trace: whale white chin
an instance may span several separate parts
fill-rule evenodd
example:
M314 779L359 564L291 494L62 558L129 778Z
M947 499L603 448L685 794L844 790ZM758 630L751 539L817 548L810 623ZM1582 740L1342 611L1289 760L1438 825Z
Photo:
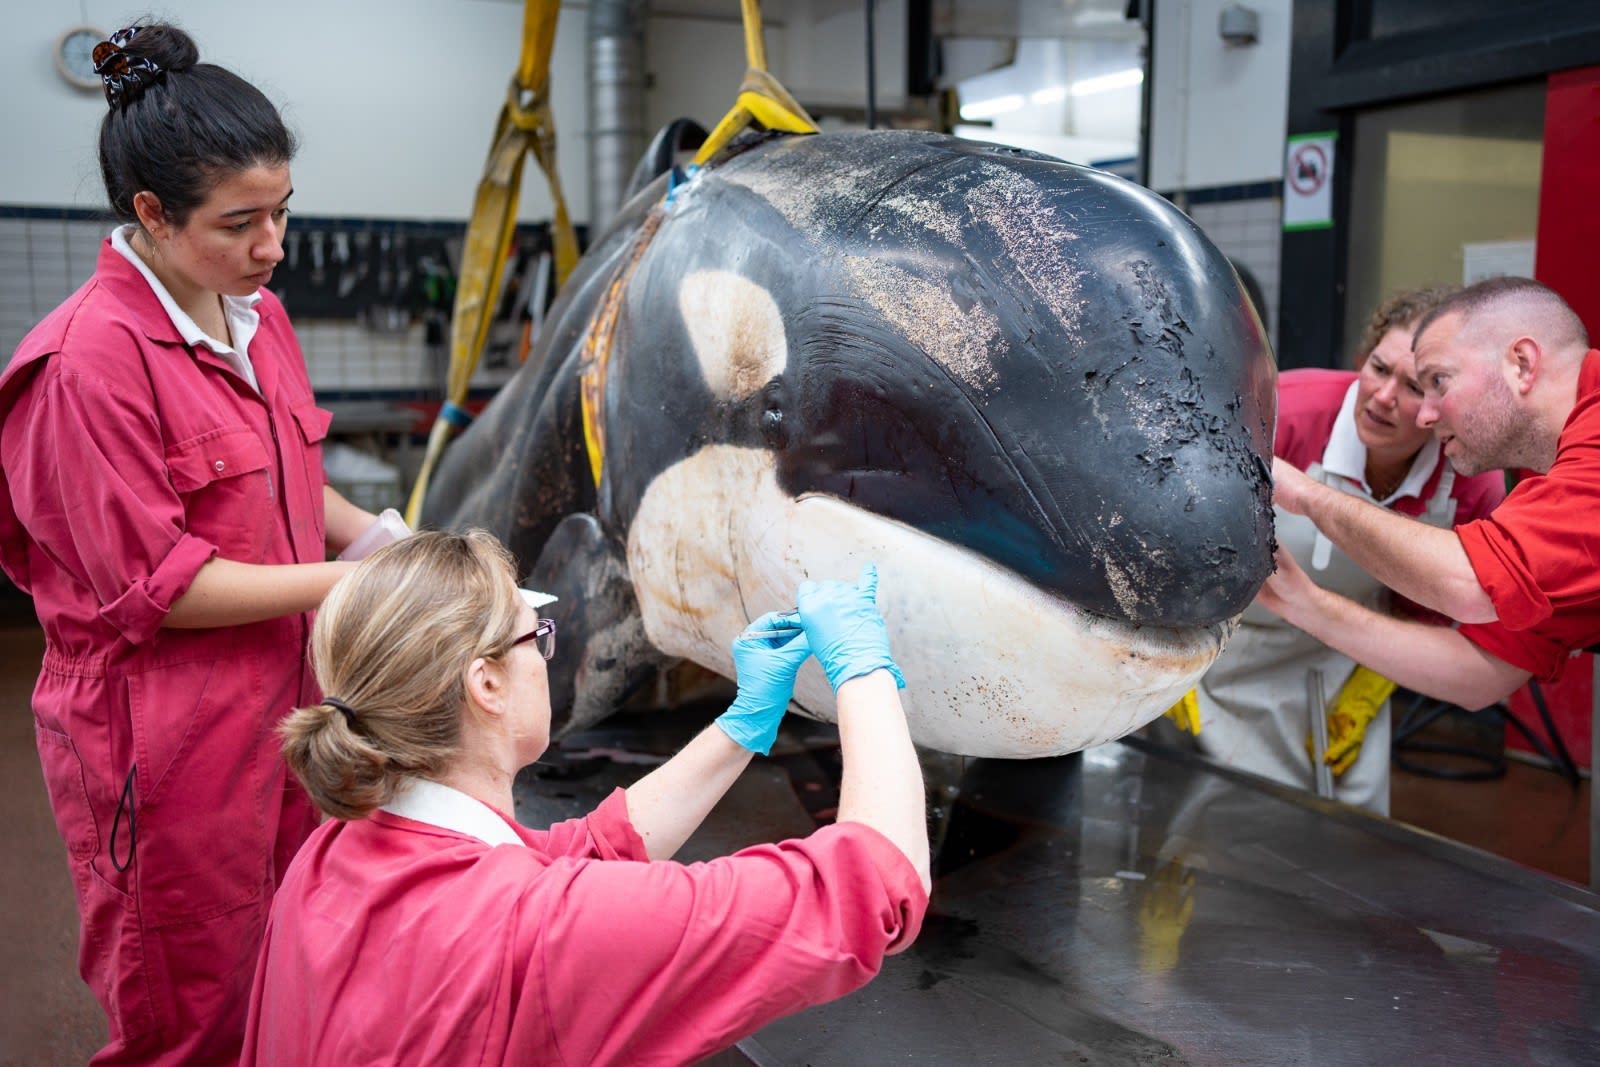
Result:
M863 563L876 562L880 578L877 602L889 629L892 652L907 681L902 697L914 741L928 748L973 757L1032 758L1073 752L1123 736L1159 716L1200 677L1224 647L1234 623L1179 629L1134 625L1091 615L968 550L825 495L789 497L777 486L771 452L721 445L709 447L660 474L650 485L628 534L628 563L648 637L657 648L733 678L730 642L750 621L769 610L790 610L802 579L855 579ZM835 721L835 698L814 658L802 668L794 697L800 711L817 720Z

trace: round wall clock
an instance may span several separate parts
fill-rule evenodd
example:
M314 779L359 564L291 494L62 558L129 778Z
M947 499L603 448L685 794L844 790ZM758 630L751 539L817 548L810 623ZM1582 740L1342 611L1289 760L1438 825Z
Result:
M100 29L86 25L75 25L64 30L57 39L54 58L59 73L70 84L81 89L93 89L102 87L102 79L95 73L92 55L95 46L107 37Z

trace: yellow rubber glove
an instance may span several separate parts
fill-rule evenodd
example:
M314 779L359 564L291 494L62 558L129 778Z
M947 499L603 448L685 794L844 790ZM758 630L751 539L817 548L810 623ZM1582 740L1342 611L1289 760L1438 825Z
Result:
M1164 713L1176 726L1188 733L1197 736L1201 729L1201 722L1196 689L1190 689L1175 704Z
M1359 754L1368 726L1396 688L1396 683L1364 666L1356 665L1326 710L1328 745L1323 761L1331 766L1335 777L1340 777L1352 766ZM1314 753L1313 741L1307 736L1307 753Z
M1177 859L1169 858L1147 883L1137 913L1140 964L1141 970L1148 974L1166 974L1178 963L1181 939L1191 919L1193 911L1196 873Z

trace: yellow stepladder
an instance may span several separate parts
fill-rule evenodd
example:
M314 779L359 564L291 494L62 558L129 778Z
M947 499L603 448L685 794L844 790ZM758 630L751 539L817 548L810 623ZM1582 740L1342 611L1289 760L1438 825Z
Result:
M430 433L422 463L406 509L406 524L416 529L431 475L449 441L471 421L464 404L489 331L515 225L524 163L531 153L548 180L553 202L552 235L556 284L559 289L578 262L578 246L557 172L554 118L550 109L549 68L560 4L558 0L526 0L520 58L497 122L495 135L477 190L463 250L453 309L446 399Z
M526 0L521 59L499 119L495 139L478 190L464 248L452 320L450 367L446 400L431 431L422 463L406 509L406 523L416 529L432 472L449 441L472 420L463 405L495 312L490 297L498 292L515 220L524 156L534 154L549 181L554 205L553 230L557 287L564 283L577 261L577 245L556 172L555 131L549 107L548 72L559 6L558 0ZM767 70L759 0L740 0L748 67L733 108L723 117L697 153L691 166L696 170L750 124L794 134L816 134L821 128ZM589 409L586 401L586 433L590 433Z

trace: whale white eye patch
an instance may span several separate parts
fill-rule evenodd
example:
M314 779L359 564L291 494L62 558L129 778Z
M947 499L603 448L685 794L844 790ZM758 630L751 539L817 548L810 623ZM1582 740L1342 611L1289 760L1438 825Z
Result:
M784 371L787 361L787 344L781 311L772 295L753 281L728 271L706 270L692 272L681 281L678 295L680 312L708 388L719 398L741 399L754 395L768 380Z

